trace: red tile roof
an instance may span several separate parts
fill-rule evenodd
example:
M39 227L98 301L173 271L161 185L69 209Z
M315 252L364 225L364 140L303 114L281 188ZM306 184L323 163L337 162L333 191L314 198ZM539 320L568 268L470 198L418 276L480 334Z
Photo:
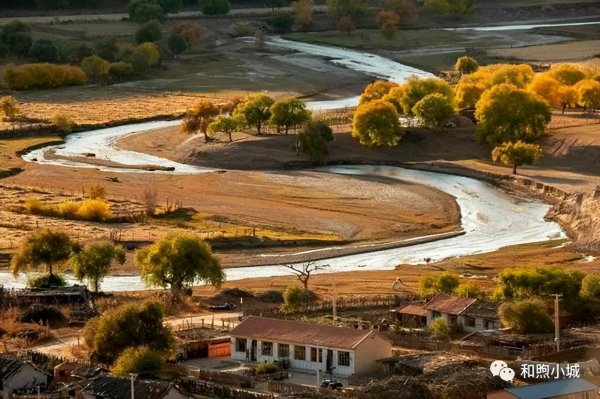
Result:
M417 316L425 317L427 314L427 310L422 307L423 306L415 305L407 305L399 310L398 313L403 314Z
M348 328L306 323L287 320L249 316L234 328L229 334L234 337L244 337L256 339L305 345L318 345L326 347L344 349L353 349L357 346L366 338L376 332L372 330L363 330Z
M461 297L445 294L439 294L426 304L425 304L423 309L430 310L453 315L458 315L468 307L478 300L475 298L467 298Z

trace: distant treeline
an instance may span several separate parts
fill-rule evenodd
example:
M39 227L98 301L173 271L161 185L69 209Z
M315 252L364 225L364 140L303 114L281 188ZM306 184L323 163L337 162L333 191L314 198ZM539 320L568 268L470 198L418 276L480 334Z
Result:
M129 0L0 0L0 10L17 9L29 9L34 8L47 10L78 9L100 9L104 8L111 9L121 9L126 12ZM254 6L252 7L264 7L268 1L258 0L232 0L231 3L242 7ZM199 0L181 0L185 8L197 8ZM282 2L287 4L287 1Z

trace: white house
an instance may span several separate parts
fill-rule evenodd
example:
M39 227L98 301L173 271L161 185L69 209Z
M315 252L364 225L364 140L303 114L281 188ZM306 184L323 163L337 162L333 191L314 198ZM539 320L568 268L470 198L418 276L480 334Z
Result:
M484 301L474 298L467 298L445 294L439 294L423 306L427 313L427 325L430 326L434 319L440 317L444 318L449 325L456 326L465 331L475 331L496 329L500 329L500 319L497 312L497 305L490 302Z
M326 372L331 371L333 375L347 377L354 374L370 373L380 368L377 360L391 356L392 344L375 330L363 330L306 323L286 320L249 316L231 331L231 358L240 361L270 362L287 359L291 368Z
M16 358L5 356L0 356L0 391L3 398L7 398L17 391L32 389L32 390L39 386L44 390L48 386L50 375L31 364Z

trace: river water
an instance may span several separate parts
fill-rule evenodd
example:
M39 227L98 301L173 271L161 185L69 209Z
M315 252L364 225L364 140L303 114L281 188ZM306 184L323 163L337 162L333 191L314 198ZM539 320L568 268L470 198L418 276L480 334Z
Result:
M384 166L341 166L321 168L321 172L351 175L382 176L429 185L454 196L461 210L461 220L465 235L428 243L393 249L327 259L319 263L331 265L326 272L362 270L389 270L400 264L423 264L426 257L434 260L493 251L505 246L566 237L558 224L543 220L549 205L538 201L518 198L479 180L458 176ZM182 164L155 156L117 149L114 144L120 138L130 134L176 125L180 121L156 121L103 129L69 135L63 145L51 147L57 155L72 157L93 153L96 159L108 160L124 165L158 165L172 168L173 171L148 172L135 169L103 167L83 162L61 159L47 159L44 155L48 148L37 150L23 156L26 161L71 167L88 167L115 172L194 174L209 172L211 169ZM332 62L380 78L401 82L411 75L433 76L426 72L400 64L380 56L352 50L289 41L279 38L272 38L269 44L313 55L326 57ZM273 266L247 267L226 270L228 280L235 280L244 278L289 275L289 270L277 264L277 256L263 255L273 259ZM139 290L145 288L139 276L113 276L105 279L102 285L104 290L115 291ZM358 97L337 100L308 103L311 109L318 110L357 105ZM23 275L16 279L4 271L0 276L0 284L11 287L22 287L26 281ZM528 29L546 26L563 26L575 24L538 24L506 27L464 28L481 30Z

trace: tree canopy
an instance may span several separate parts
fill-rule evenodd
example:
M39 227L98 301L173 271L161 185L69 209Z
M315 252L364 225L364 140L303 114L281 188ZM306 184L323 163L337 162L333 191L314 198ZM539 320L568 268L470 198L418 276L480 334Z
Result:
M506 165L509 165L513 167L513 174L517 174L517 167L523 165L529 165L540 159L542 155L542 149L540 145L534 144L529 144L519 140L516 142L506 142L493 149L492 154L492 160L495 162L501 162Z
M73 252L78 250L78 244L69 237L65 232L45 229L35 231L26 237L11 260L11 272L16 276L20 271L27 270L36 269L43 265L47 274L52 276L55 266L61 266L69 260Z
M95 292L99 292L99 283L108 273L114 260L122 265L125 261L125 253L124 249L109 242L101 242L86 245L83 249L74 256L73 263L73 272L76 278L80 280L86 279L91 283L92 287Z
M285 134L288 134L289 128L298 125L300 125L310 120L311 112L306 107L305 103L299 99L292 98L288 99L284 99L274 102L270 109L271 114L270 123L280 126L284 126Z
M465 55L458 58L455 64L455 70L459 71L463 75L472 73L476 71L480 67L476 60L470 57Z
M202 100L194 106L194 108L188 111L182 123L181 127L183 131L194 135L199 129L203 134L206 143L211 139L208 134L209 126L214 120L221 110L212 102L206 100Z
M434 93L426 96L416 103L413 108L413 112L422 125L432 129L442 129L448 121L454 114L454 110L451 101L446 97L438 93Z
M310 121L303 127L298 136L298 140L299 150L308 154L310 159L314 162L321 161L327 154L327 144L334 140L333 132L330 126L328 126L325 122L319 121Z
M255 126L258 134L261 134L262 125L268 122L271 117L271 107L275 102L269 95L259 95L250 98L244 102L238 104L233 113L233 117L243 126Z
M159 303L151 302L146 302L141 304L132 304L124 305L106 312L99 318L92 319L86 323L83 333L86 343L94 353L99 362L111 364L128 348L134 348L146 345L150 350L162 352L168 351L174 346L174 340L171 329L164 325L164 313L163 308Z
M581 81L576 84L575 89L577 90L578 98L578 104L586 108L595 109L600 109L600 82L592 79L587 79Z
M361 144L368 146L396 146L403 135L404 131L400 125L396 108L388 102L381 100L374 100L358 107L354 114L352 128L352 136L358 138Z
M225 275L219 260L212 252L210 246L198 237L190 234L171 234L159 240L152 245L136 252L135 263L141 270L142 279L149 286L170 287L174 298L178 297L184 288L198 282L204 282L218 286L224 281Z
M550 108L547 102L536 94L508 84L502 84L485 91L476 105L475 116L478 120L477 133L478 137L493 145L508 141L515 141L519 140L530 142L537 139L543 135L546 125L550 122L551 116Z
M227 115L219 115L214 122L209 125L209 130L212 132L222 132L227 134L231 143L233 141L232 137L232 133L238 128L238 123L235 118Z
M580 81L585 79L587 74L581 67L575 64L556 64L558 65L553 65L551 69L546 73L551 77L557 80L563 85L570 86L574 85Z
M381 99L385 96L394 88L399 87L397 83L381 80L376 80L365 87L363 91L360 96L359 105L361 105L371 101Z
M501 305L499 309L499 314L503 325L511 327L513 332L519 334L539 334L551 332L554 324L546 309L546 305L539 299L529 299L516 302L506 302Z
M112 373L118 376L128 376L132 373L138 375L139 378L156 378L164 367L165 362L161 353L151 350L146 346L141 346L139 347L133 347L125 349L116 360L111 370Z
M476 83L461 80L455 87L455 96L456 104L459 109L469 108L475 108L476 103L478 102L481 96L486 89L482 84Z
M404 112L407 115L413 115L413 108L421 99L430 94L438 93L444 96L453 104L454 96L451 86L444 80L437 78L432 78L422 79L412 75L405 83L403 86L403 96L401 100L401 104Z

